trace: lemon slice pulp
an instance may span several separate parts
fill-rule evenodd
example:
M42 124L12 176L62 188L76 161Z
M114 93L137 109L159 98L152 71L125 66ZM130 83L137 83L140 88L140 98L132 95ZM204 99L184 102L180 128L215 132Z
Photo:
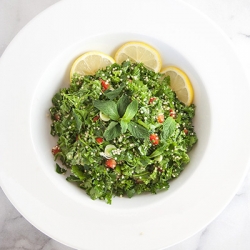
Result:
M108 55L105 54L101 52L95 51L90 51L78 57L74 62L71 68L70 75L70 79L72 79L73 73L77 73L81 75L93 75L100 69L104 69L108 66L114 63L115 63L114 59Z
M156 72L159 72L161 68L162 64L161 56L160 55L158 51L149 45L145 43L141 42L127 42L119 48L115 54L115 61L119 64L128 59L132 61L132 62L143 63L145 67Z
M166 76L170 76L170 86L172 90L176 93L178 99L186 105L188 106L193 102L194 94L193 88L191 83L188 77L185 72L184 72L180 69L174 66L167 66L169 67L165 67L161 72L162 73Z

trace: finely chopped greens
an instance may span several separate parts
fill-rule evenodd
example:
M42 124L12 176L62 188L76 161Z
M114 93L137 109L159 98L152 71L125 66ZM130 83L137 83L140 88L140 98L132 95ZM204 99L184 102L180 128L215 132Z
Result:
M170 88L170 78L146 69L143 64L126 61L120 65L115 63L109 66L104 70L100 70L93 76L82 76L74 74L69 87L62 89L54 95L52 101L53 105L50 109L52 122L51 129L51 134L58 137L57 145L51 150L56 160L60 160L65 167L60 167L57 162L56 171L62 173L69 172L67 180L75 183L81 188L93 199L102 199L111 204L112 196L126 196L130 198L136 194L147 192L155 193L159 190L169 189L169 181L179 176L185 166L190 160L188 154L197 140L192 122L195 112L195 105L186 106L177 99L175 94Z

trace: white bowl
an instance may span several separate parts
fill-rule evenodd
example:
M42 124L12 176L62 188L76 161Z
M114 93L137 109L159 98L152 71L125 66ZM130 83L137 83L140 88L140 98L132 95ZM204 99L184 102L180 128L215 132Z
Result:
M0 182L4 191L16 208L36 227L51 237L65 244L78 249L133 249L161 249L177 243L193 235L213 220L229 202L237 190L247 171L249 158L250 120L246 115L250 107L249 96L249 86L241 66L233 50L230 42L214 24L201 14L181 1L160 0L156 1L115 1L84 1L77 0L60 2L48 9L26 26L12 42L2 57L0 63L1 100L3 109L2 116L6 120L2 125ZM55 145L55 139L50 134L50 120L47 116L53 94L69 84L69 71L72 63L78 55L91 50L98 50L111 55L121 44L132 40L139 40L150 44L158 50L162 56L164 65L175 65L183 69L191 79L195 92L196 115L194 122L199 141L190 154L191 161L178 179L171 182L169 190L156 195L146 194L131 198L114 198L111 206L99 200L92 201L83 191L65 180L64 176L56 174L51 148Z
M158 195L142 195L129 201L126 199L114 199L112 207L118 207L121 209L136 208L150 205L173 193L183 185L190 177L199 165L207 146L211 127L211 119L210 108L207 94L204 87L201 79L189 61L174 48L163 41L152 38L152 37L139 34L116 32L118 33L105 34L89 38L73 45L61 53L59 57L54 60L45 71L39 82L35 91L31 108L31 135L35 151L43 169L50 179L54 183L67 195L75 198L77 201L88 202L89 197L83 194L83 191L77 187L65 181L65 176L55 174L53 166L53 157L49 149L56 145L57 139L50 136L50 128L51 120L49 116L45 120L45 116L48 112L51 105L51 100L53 96L60 88L69 87L69 74L72 63L78 56L85 52L94 50L103 51L109 55L113 55L117 48L127 41L143 41L154 46L159 51L162 56L164 65L175 65L185 70L189 76L194 86L195 92L196 116L194 120L194 124L199 138L199 145L195 146L191 153L191 162L179 178L171 183L171 189L167 192L162 192ZM103 202L95 202L93 205L103 209ZM97 40L102 40L102 44L95 44ZM206 129L206 133L202 133L202 129ZM203 114L206 113L205 120Z

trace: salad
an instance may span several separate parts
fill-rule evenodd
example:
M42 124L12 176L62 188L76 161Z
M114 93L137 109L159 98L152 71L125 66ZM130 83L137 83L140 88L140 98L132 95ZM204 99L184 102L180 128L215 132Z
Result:
M52 150L56 162L56 172L61 173L67 173L66 181L75 183L89 195L93 200L98 199L104 200L110 205L114 196L125 196L130 198L136 195L147 192L156 193L160 190L168 190L170 181L178 177L190 160L188 153L197 141L197 137L192 124L192 120L195 114L195 108L194 104L187 106L178 100L175 93L170 87L170 77L153 71L145 67L143 63L135 63L127 60L120 64L114 63L104 69L99 70L93 75L82 76L78 74L73 75L70 86L62 89L54 95L52 101L53 105L50 109L52 122L51 127L51 135L58 138L57 144Z

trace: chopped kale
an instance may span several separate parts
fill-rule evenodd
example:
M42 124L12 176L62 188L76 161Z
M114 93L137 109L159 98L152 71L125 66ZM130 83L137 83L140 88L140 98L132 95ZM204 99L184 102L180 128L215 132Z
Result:
M81 188L93 199L101 199L111 204L113 196L126 196L130 198L137 194L145 192L157 193L158 190L169 188L169 181L179 176L184 169L186 164L190 161L188 153L197 141L197 137L192 122L195 112L195 105L186 106L180 102L170 87L170 78L149 70L139 63L134 63L127 61L121 65L113 64L91 76L74 75L69 88L62 89L52 97L52 105L50 109L52 122L51 127L51 135L56 136L58 140L57 144L52 151L56 159L61 161L66 168L61 168L57 163L56 168L57 173L64 173L67 168L69 173L67 180L75 183ZM108 89L101 88L104 80Z

